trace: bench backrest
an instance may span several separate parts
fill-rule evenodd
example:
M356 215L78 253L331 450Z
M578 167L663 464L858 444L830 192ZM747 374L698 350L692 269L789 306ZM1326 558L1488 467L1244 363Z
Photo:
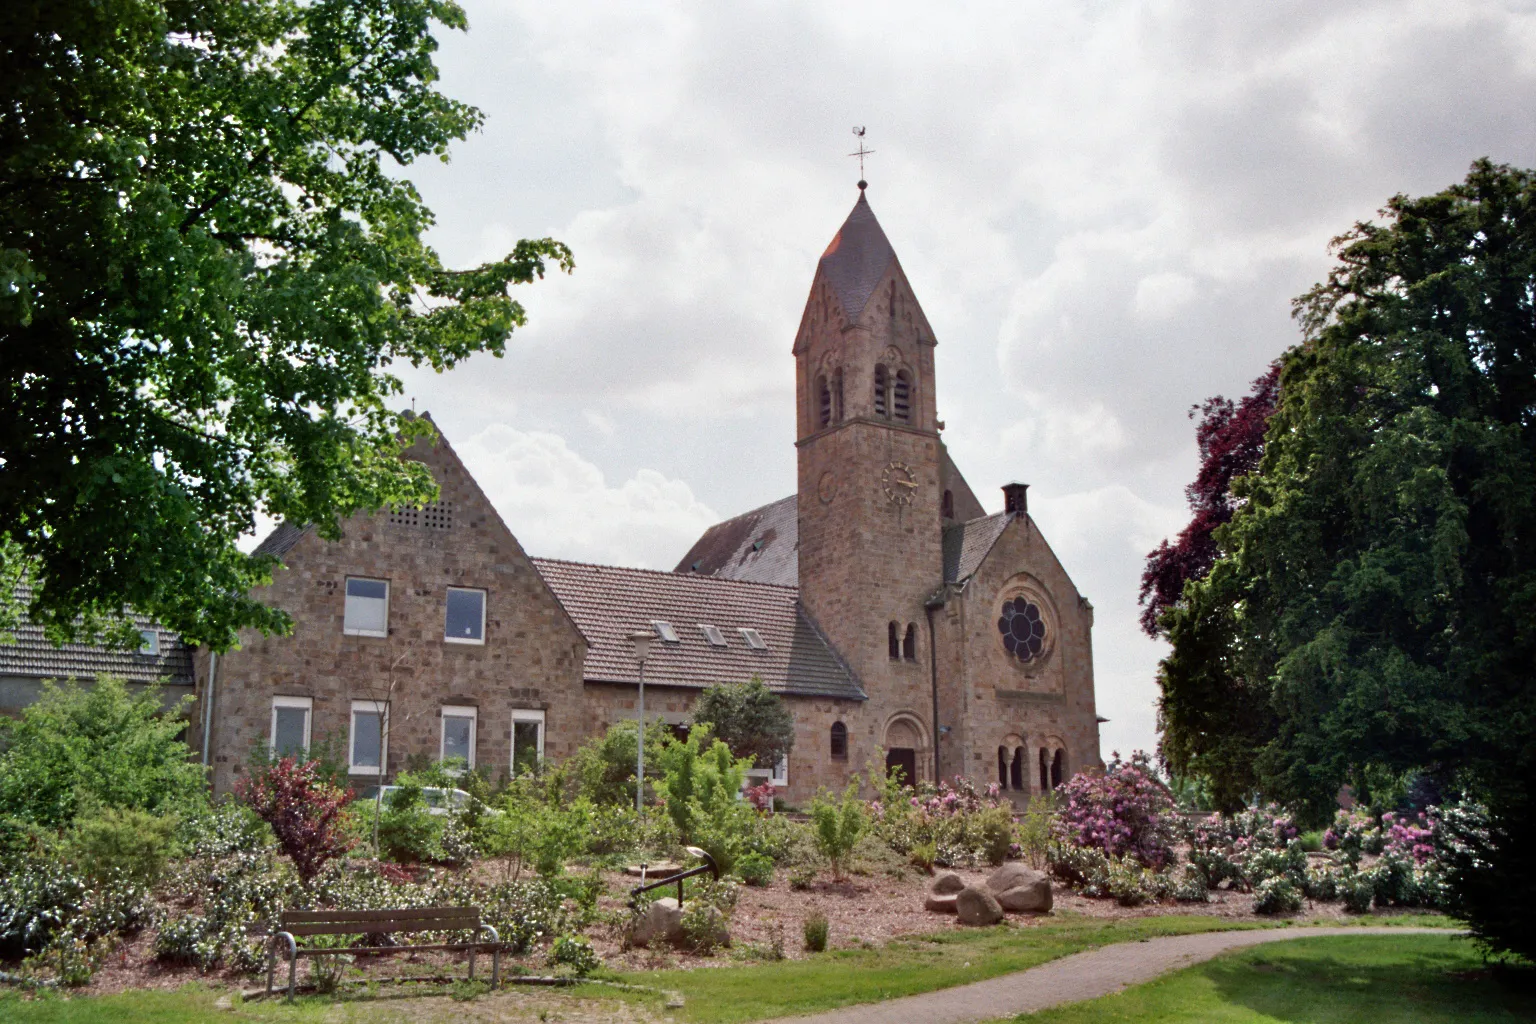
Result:
M479 909L474 907L434 907L414 909L392 909L357 911L337 911L331 910L286 912L282 914L280 928L295 936L316 935L443 931L478 931L481 925Z

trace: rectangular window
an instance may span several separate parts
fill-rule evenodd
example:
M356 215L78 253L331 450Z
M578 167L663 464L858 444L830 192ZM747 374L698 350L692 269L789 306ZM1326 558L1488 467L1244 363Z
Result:
M312 697L273 697L269 746L272 756L307 755L310 743L310 728L312 709Z
M541 710L514 709L512 713L512 747L511 772L513 777L535 771L544 754L544 735L545 713Z
M475 760L477 709L472 707L443 707L440 755L442 761L456 760L464 762L461 767L474 768Z
M774 786L782 788L788 786L789 777L787 756L782 756L774 767L770 779L771 782Z
M141 641L139 652L146 655L156 656L160 655L159 631L151 629L139 630Z
M674 628L669 622L661 620L652 620L651 625L659 637L666 643L680 643L679 637Z
M448 588L446 598L445 631L444 638L446 642L476 644L484 644L485 609L486 593L482 589Z
M349 577L345 580L344 634L361 636L388 637L388 606L389 586L388 581Z
M768 649L768 646L756 629L748 627L741 627L739 631L749 648L760 651Z
M712 646L723 647L727 645L724 637L718 627L712 624L699 623L698 627L705 636L708 642Z
M378 774L387 757L388 703L371 700L353 700L352 705L349 750L349 769L352 773L365 774Z

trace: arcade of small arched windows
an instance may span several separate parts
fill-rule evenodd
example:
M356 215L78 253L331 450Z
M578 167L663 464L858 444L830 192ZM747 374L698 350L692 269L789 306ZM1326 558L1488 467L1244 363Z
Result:
M817 408L817 420L819 428L824 428L843 420L843 370L837 367L830 376L824 374L818 375L816 380Z
M902 660L915 662L917 658L917 632L915 623L908 623L903 631L901 624L893 620L888 623L888 655L891 661Z
M997 750L998 783L1001 789L1022 792L1030 792L1029 772L1032 766L1028 749L1022 743L1016 746L1000 745ZM1064 748L1053 744L1040 746L1033 761L1038 773L1038 792L1047 793L1059 788L1067 778L1066 752Z
M912 422L912 410L915 400L915 390L910 372L905 369L899 369L893 375L885 364L879 364L875 367L874 384L874 407L876 416L906 423Z

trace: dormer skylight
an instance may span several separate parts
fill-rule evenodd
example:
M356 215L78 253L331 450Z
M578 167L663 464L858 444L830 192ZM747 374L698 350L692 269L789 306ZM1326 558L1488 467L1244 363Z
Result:
M704 635L711 646L720 647L726 647L727 643L723 635L717 626L711 624L699 623L699 628Z
M659 637L666 643L679 643L680 639L674 628L669 622L662 620L651 620L651 625Z
M768 649L768 646L757 630L753 628L745 627L740 627L739 631L750 649L762 651Z

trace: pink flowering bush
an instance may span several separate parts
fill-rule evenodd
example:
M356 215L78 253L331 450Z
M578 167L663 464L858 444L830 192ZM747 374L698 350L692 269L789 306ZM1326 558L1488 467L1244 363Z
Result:
M1433 859L1436 853L1434 835L1427 818L1423 813L1413 818L1387 811L1382 817L1383 841L1383 852L1405 858L1411 858L1414 863L1421 866Z
M1337 812L1334 824L1323 835L1324 848L1341 856L1351 865L1358 865L1363 854L1376 855L1381 853L1384 841L1381 829L1373 816L1361 808L1347 811L1341 810Z
M1266 805L1227 816L1214 814L1193 826L1189 833L1189 860L1203 875L1212 889L1225 883L1242 890L1249 889L1270 877L1285 875L1298 885L1304 880L1305 856L1298 843L1299 831L1291 817L1276 805Z
M771 782L765 782L759 785L747 788L744 792L745 797L754 809L760 812L772 811L776 788Z
M1019 851L1013 835L1012 808L995 783L979 789L973 781L960 775L949 781L922 783L915 789L888 784L880 787L880 797L867 805L873 832L896 852L906 856L916 849L933 849L933 863L943 866L972 866L981 861L997 863Z
M1117 751L1104 773L1080 772L1057 791L1059 810L1054 827L1056 840L1063 844L1101 851L1109 858L1133 857L1140 865L1157 870L1174 860L1175 820L1173 801L1167 789L1156 778L1149 755L1138 750L1128 761L1121 760Z

